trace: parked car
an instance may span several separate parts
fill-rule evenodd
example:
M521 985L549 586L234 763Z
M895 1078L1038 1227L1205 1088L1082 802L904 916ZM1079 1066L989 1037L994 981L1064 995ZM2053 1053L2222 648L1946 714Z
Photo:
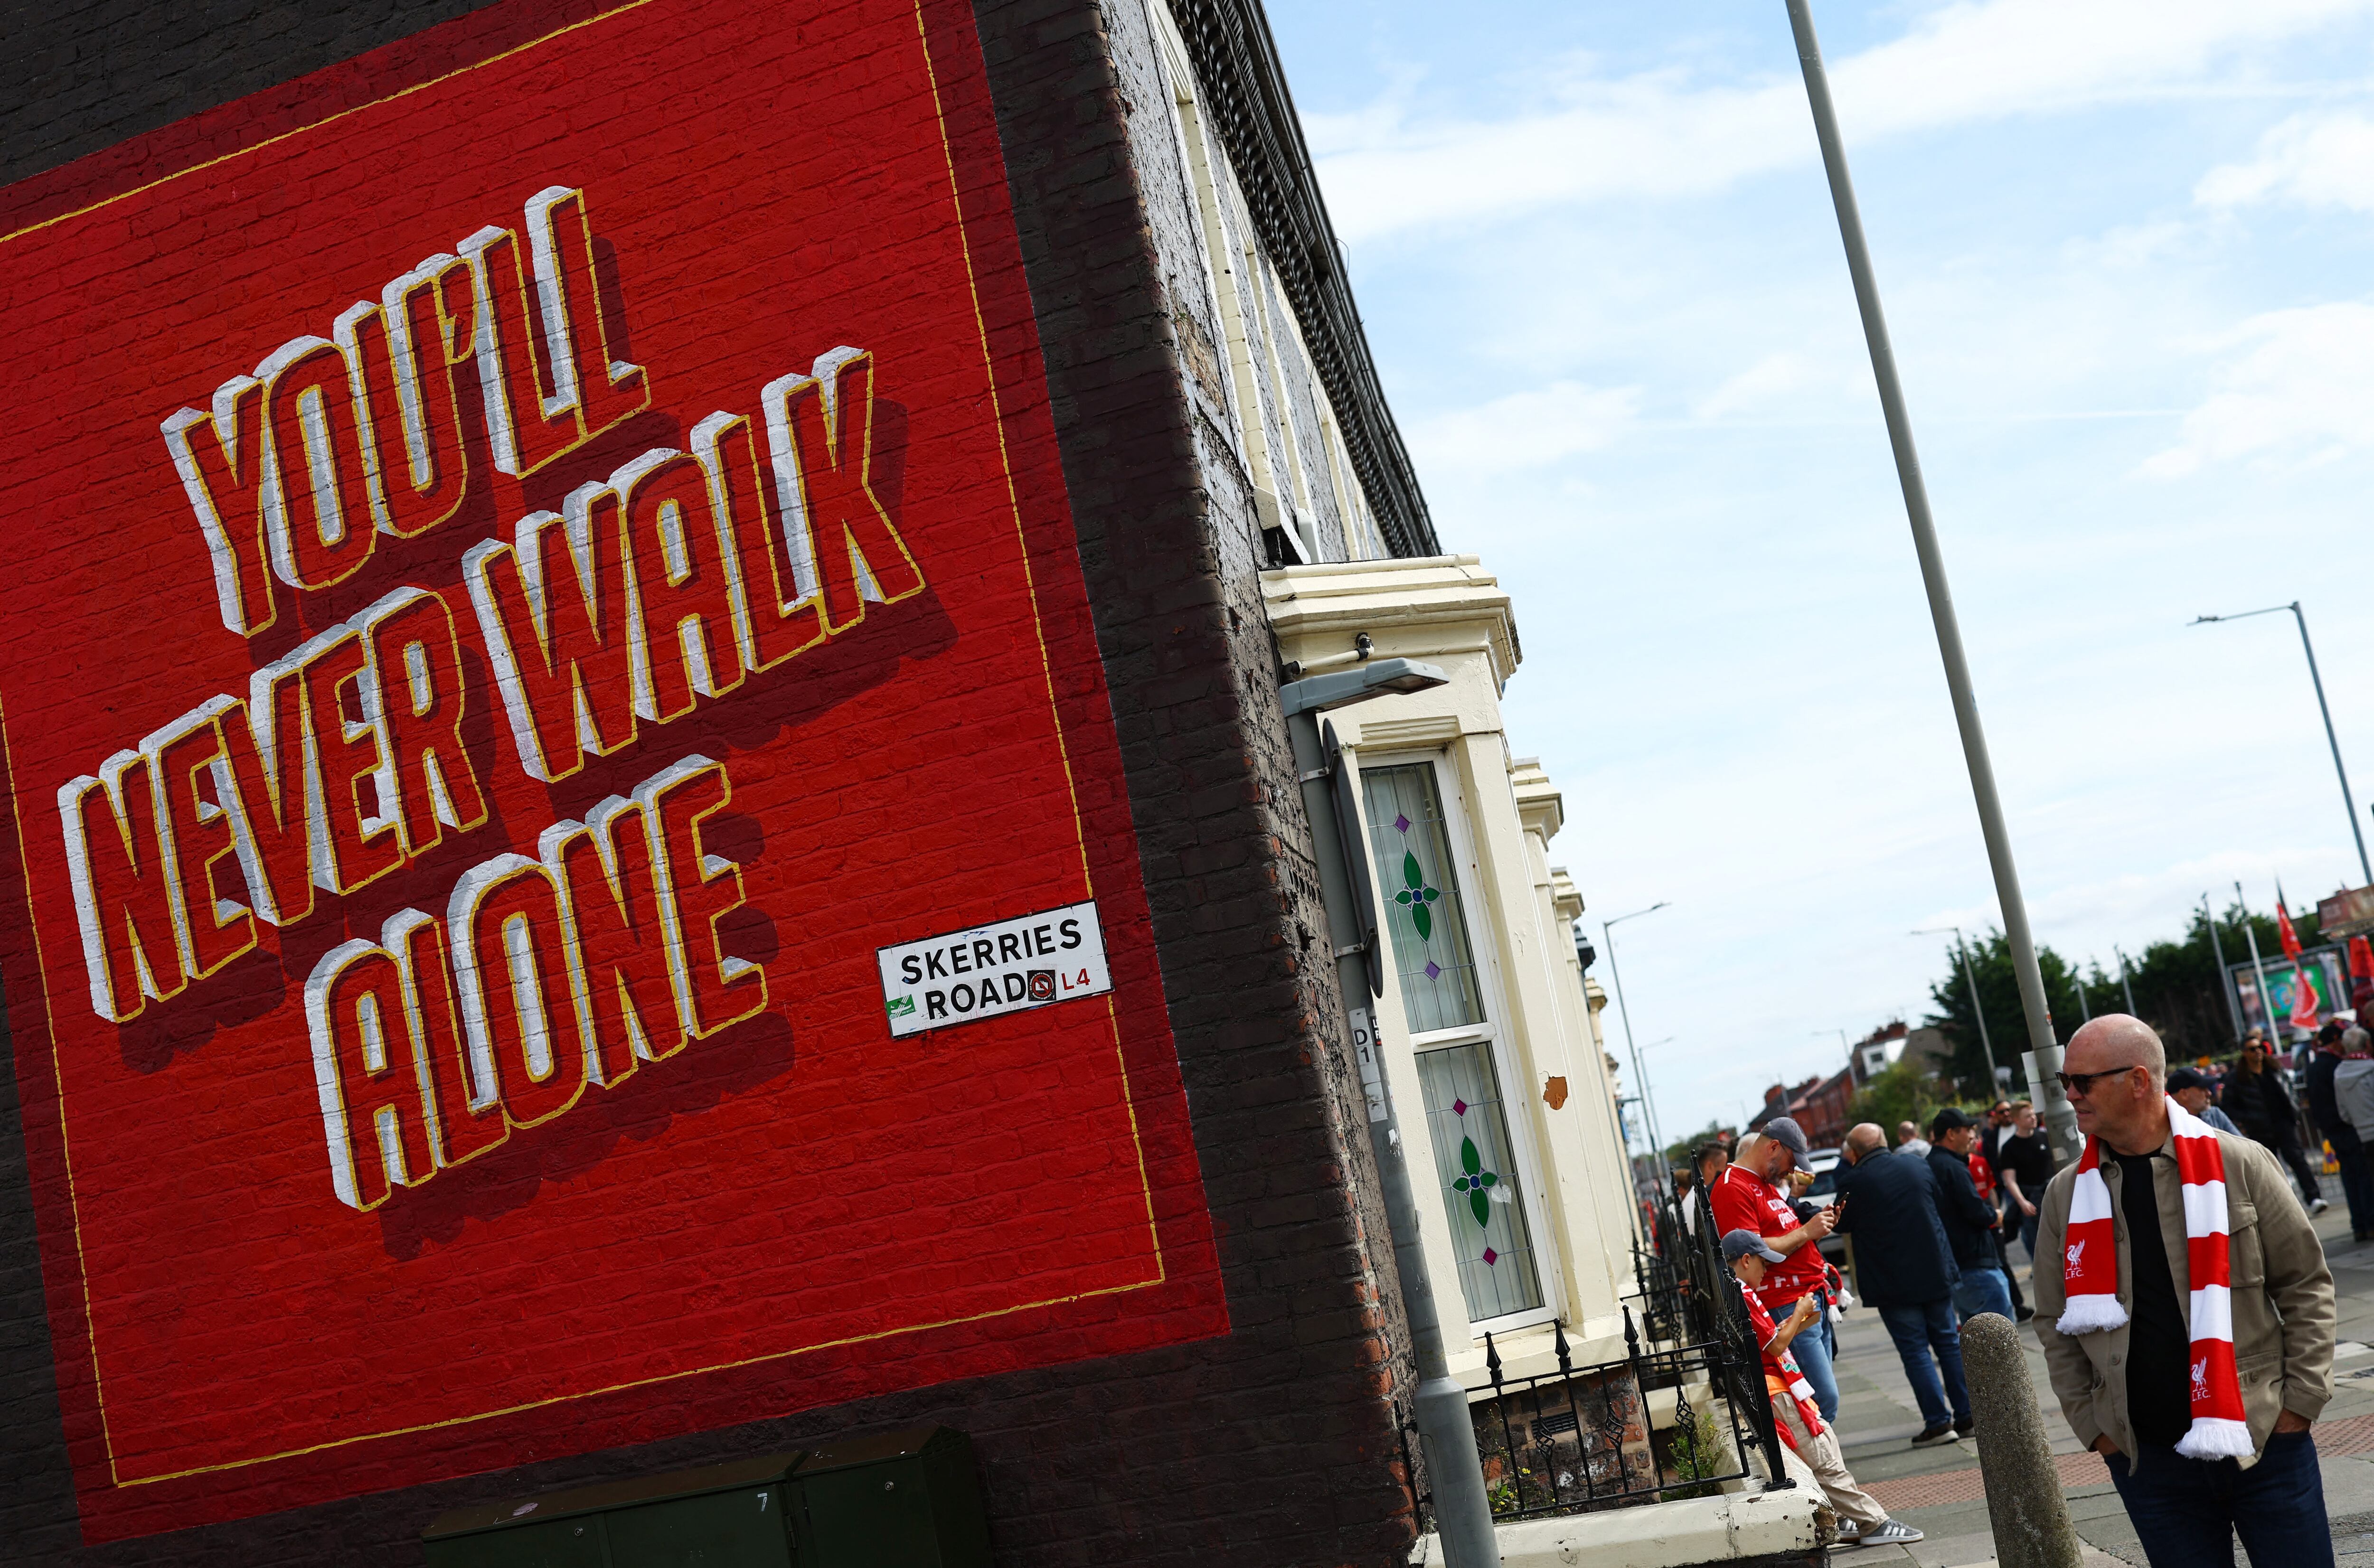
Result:
M1838 1174L1841 1164L1841 1152L1836 1149L1817 1149L1810 1152L1804 1166L1814 1174L1815 1179L1804 1195L1804 1200L1827 1207L1836 1200ZM1843 1270L1849 1266L1850 1237L1834 1234L1818 1243L1823 1255L1828 1261Z

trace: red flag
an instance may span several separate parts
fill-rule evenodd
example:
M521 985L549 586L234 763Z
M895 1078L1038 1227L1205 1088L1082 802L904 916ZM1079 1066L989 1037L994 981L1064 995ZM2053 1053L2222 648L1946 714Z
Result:
M2321 1023L2321 1000L2310 971L2306 965L2296 965L2292 972L2294 1003L2289 1022L2294 1028L2314 1031Z
M2279 884L2278 898L2278 934L2283 951L2286 957L2298 962L2303 950L2288 915Z
M2353 979L2374 979L2374 943L2370 943L2366 936L2360 935L2350 939L2347 949L2349 972Z

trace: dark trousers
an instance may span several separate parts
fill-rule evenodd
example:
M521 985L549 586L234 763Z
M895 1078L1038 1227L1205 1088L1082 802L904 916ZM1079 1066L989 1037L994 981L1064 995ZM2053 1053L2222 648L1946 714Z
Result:
M2273 1436L2259 1463L2245 1471L2231 1458L2210 1461L2185 1458L2170 1448L2147 1447L2136 1465L2121 1454L2108 1457L2108 1468L2152 1568L2233 1568L2233 1537L2238 1533L2253 1568L2332 1568L2334 1557L2312 1433L2305 1432Z
M2016 1311L2026 1307L2026 1299L2013 1270L2006 1248L2012 1227L2009 1221L2019 1218L2016 1203L2007 1206L2008 1220L1993 1233L1995 1253Z
M2295 1131L2287 1126L2279 1129L2274 1138L2261 1140L2290 1170L2300 1185L2304 1205L2317 1201L2321 1195L2315 1169L2302 1149Z
M1971 1405L1965 1377L1956 1311L1950 1298L1925 1304L1876 1307L1892 1339L1925 1422L1932 1427L1971 1420Z
M2355 1130L2345 1125L2327 1132L2326 1137L2334 1151L2354 1234L2362 1237L2374 1230L2374 1168L2369 1168L2366 1149Z

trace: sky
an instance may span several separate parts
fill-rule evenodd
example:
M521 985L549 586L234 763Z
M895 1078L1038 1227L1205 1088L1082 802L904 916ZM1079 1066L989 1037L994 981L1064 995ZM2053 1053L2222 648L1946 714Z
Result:
M1779 0L1444 6L1389 0L1271 0L1270 16L1384 382L1446 550L1476 555L1511 590L1524 659L1503 698L1511 747L1540 757L1564 793L1566 825L1552 849L1585 894L1589 926L1666 900L1670 907L1616 928L1622 984L1666 1137L1746 1115L1771 1083L1837 1071L1848 1036L1923 1012L1951 941L1912 930L2002 919L1783 6ZM2365 880L2291 616L2188 627L2192 617L2301 602L2345 761L2374 785L2374 0L1824 1L1816 12L2036 939L2081 962L2179 934L2202 895L2304 904ZM1611 1005L1606 1034L1631 1079L1624 1024Z

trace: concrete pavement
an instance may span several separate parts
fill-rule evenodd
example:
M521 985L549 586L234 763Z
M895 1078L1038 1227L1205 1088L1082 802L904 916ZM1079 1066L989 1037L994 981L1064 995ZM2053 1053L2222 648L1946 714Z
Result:
M1974 1440L1915 1449L1909 1441L1923 1425L1892 1343L1875 1312L1858 1306L1840 1328L1838 1363L1841 1400L1838 1428L1849 1465L1861 1483L1896 1515L1927 1532L1927 1540L1909 1548L1865 1548L1841 1551L1838 1559L1857 1568L1958 1568L1992 1562L1995 1555ZM2316 1221L2334 1272L2339 1315L2335 1398L2315 1428L2339 1561L2354 1568L2374 1568L2374 1245L2353 1241L2333 1180L2326 1181L2334 1206ZM2052 1398L2032 1328L2021 1326L2029 1368L2078 1535L2098 1568L2145 1567L2145 1559L2099 1458L2081 1448ZM2024 1260L2015 1265L2025 1290L2028 1270Z

